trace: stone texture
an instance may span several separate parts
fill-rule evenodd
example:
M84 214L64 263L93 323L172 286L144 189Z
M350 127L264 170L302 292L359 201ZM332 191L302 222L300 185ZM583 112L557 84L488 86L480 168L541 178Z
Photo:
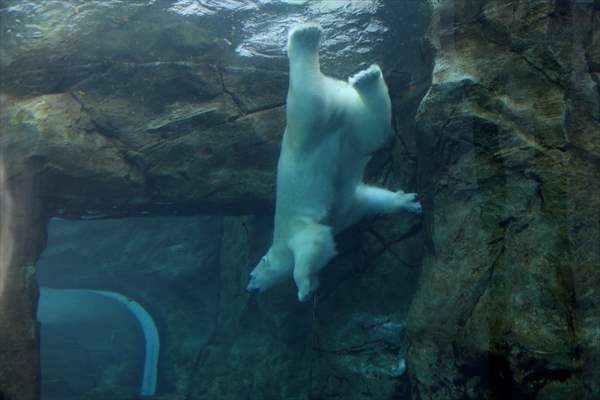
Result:
M41 179L40 196L47 198L54 208L53 214L64 216L128 216L148 214L266 212L273 206L274 168L278 153L278 141L284 126L283 108L278 106L247 114L240 113L230 95L224 92L205 100L191 101L179 99L161 104L159 109L136 101L137 94L133 88L122 88L133 97L118 93L102 94L83 84L68 93L52 94L23 99L3 96L1 119L4 133L0 139L7 165L9 178L21 174L25 168L33 168ZM108 85L104 75L96 82L87 84L99 89Z
M2 129L0 145L8 166L9 178L23 173L24 168L32 168L43 184L39 193L51 203L51 214L72 217L195 214L268 213L273 207L274 171L279 150L278 143L284 124L284 106L287 80L286 67L283 63L268 65L236 58L235 49L221 34L224 29L218 19L197 17L194 23L160 4L151 2L119 2L11 1L1 6L0 117ZM262 90L255 90L260 82Z
M47 215L45 205L35 197L35 190L31 176L15 184L9 184L6 179L4 160L0 159L0 316L0 396L4 399L37 399L39 394L39 328L36 317L38 290L35 274L35 265L46 244L46 233Z
M429 37L435 54L432 86L420 107L417 119L423 136L420 144L420 178L425 196L425 226L430 244L425 256L420 284L410 312L409 325L410 346L409 365L415 399L494 399L498 398L591 399L600 397L598 367L598 306L600 210L600 113L596 58L599 8L597 2L456 0L432 2L433 16Z

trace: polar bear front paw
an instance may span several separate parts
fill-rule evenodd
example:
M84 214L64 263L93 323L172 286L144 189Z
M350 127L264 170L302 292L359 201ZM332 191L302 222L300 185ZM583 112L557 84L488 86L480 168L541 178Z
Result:
M415 213L419 214L423 211L420 203L417 199L417 193L405 193L401 191L397 193L398 201L398 206L400 210L404 210Z
M294 49L299 49L316 50L319 44L322 32L322 28L318 25L313 23L306 23L294 27L290 32L288 38L288 42L289 50Z

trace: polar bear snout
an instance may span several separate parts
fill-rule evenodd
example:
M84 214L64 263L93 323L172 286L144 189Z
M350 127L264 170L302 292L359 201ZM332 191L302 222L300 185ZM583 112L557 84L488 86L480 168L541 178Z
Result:
M269 287L267 284L268 280L272 280L272 276L269 272L270 268L270 264L266 254L261 258L259 262L250 274L250 280L247 286L247 291L253 291L257 290L261 292L265 290Z

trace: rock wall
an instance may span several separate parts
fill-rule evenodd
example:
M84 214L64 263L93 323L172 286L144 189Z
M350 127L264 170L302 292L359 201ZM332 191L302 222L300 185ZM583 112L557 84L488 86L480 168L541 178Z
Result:
M409 364L415 399L495 399L518 398L555 399L595 399L600 397L600 352L598 308L600 304L600 104L599 76L600 5L598 1L549 1L449 0L431 2L433 17L428 36L435 54L432 85L421 105L417 118L422 134L419 141L421 183L426 200L425 223L429 241L418 290L411 308L409 322L410 347Z
M27 170L39 178L38 194L47 201L53 215L68 217L122 217L140 215L267 213L273 207L274 171L278 153L278 142L284 126L284 105L287 76L281 62L266 65L234 61L235 51L211 18L191 21L169 10L166 2L77 2L67 1L39 2L26 0L5 2L0 8L1 33L0 92L1 150L7 166L7 178L12 179ZM253 90L252 82L263 82L262 90Z
M36 321L36 313L38 294L35 265L46 244L46 227L48 216L45 204L35 197L34 178L25 176L22 182L12 185L7 182L2 158L0 156L0 398L9 399L36 399L39 392L39 327Z

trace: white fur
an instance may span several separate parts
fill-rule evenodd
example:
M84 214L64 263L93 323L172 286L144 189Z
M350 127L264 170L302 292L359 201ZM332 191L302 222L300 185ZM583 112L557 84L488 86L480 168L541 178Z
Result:
M382 147L391 138L391 107L387 88L378 66L374 65L350 78L348 83L325 76L319 70L318 47L321 30L316 24L304 24L291 29L288 42L288 55L290 63L290 83L287 101L287 126L284 134L278 166L275 226L272 246L252 272L248 289L265 290L292 276L296 282L299 300L305 300L319 287L317 274L335 255L334 235L358 221L362 217L379 213L393 213L403 210L421 212L414 193L393 192L362 183L364 168L374 152Z

